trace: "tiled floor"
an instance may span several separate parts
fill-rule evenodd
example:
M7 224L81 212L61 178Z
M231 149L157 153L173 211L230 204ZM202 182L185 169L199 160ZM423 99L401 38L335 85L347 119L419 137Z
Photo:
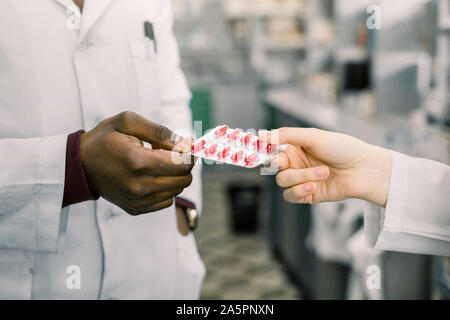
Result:
M202 219L196 234L199 250L207 269L207 273L201 297L203 299L299 299L301 295L297 288L290 282L281 265L272 257L269 245L262 232L251 234L234 234L230 231L229 222L229 206L226 192L226 188L230 182L249 182L260 184L264 182L263 178L253 171L244 172L228 172L204 170L204 203Z

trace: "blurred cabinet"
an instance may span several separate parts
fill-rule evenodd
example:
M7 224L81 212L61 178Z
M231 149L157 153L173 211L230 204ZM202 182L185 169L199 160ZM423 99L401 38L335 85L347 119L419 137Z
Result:
M205 87L202 88L192 88L191 90L192 94L192 98L190 104L192 115L193 122L197 121L201 121L202 125L202 133L207 129L212 128L212 120L213 114L212 116L213 105L211 89Z

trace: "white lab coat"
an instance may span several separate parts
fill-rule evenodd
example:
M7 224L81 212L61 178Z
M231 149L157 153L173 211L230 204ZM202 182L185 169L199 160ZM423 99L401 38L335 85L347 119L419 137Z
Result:
M351 258L351 254L347 248L347 243L357 229L368 203L359 199L349 199L347 200L338 202L320 203L312 206L312 224L307 237L307 245L315 252L317 256L324 260L346 263L350 262Z
M172 31L172 12L169 0L86 0L80 30L70 30L67 26L69 0L30 1L26 0L7 0L1 2L0 19L0 293L0 298L31 299L73 298L94 299L126 299L197 298L205 270L197 251L193 234L184 237L177 231L174 206L156 213L133 217L103 199L77 204L61 210L64 183L66 140L68 134L82 128L89 131L101 120L125 110L132 110L173 129L191 130L191 116L188 106L190 95L185 79L179 67L178 49ZM195 168L193 185L181 195L201 206L199 171ZM151 21L154 25L158 51L153 50L153 44L144 34L144 21ZM79 266L80 273L67 274L72 265ZM78 279L82 285L80 289L73 288Z
M392 172L386 209L375 211L366 211L364 224L368 242L376 249L445 256L450 256L450 167L444 164L430 160L410 157L400 153L392 152Z

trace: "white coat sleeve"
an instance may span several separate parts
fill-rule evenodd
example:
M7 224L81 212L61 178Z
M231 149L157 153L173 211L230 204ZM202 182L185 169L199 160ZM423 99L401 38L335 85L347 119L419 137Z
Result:
M192 116L189 106L191 95L186 79L180 67L180 57L177 43L173 33L173 14L171 5L171 1L163 0L160 14L160 22L156 27L158 43L158 53L156 59L156 68L161 100L161 109L159 113L161 123L180 135L193 137ZM193 177L193 181L190 187L186 188L180 196L190 201L195 204L199 213L201 213L202 200L201 167L201 163L199 160L192 171Z
M435 161L410 157L396 152L392 152L392 172L386 209L374 210L365 214L365 227L369 242L375 249L399 251L414 253L446 256L450 256L450 167L444 164Z
M20 139L0 139L0 250L9 249L33 251L54 252L58 251L58 245L60 234L61 210L63 195L65 172L65 161L67 134L49 137Z

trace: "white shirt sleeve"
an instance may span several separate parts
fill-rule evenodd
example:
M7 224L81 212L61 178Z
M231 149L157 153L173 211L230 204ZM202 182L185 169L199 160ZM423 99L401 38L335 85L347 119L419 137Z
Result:
M392 172L386 209L374 210L365 214L365 227L369 242L376 249L446 256L450 256L450 167L444 164L430 160L410 157L396 152L392 152Z
M21 139L0 139L0 250L7 249L53 252L58 251L58 243L61 235L64 231L64 218L61 218L65 173L65 162L67 135L61 135L52 137Z

